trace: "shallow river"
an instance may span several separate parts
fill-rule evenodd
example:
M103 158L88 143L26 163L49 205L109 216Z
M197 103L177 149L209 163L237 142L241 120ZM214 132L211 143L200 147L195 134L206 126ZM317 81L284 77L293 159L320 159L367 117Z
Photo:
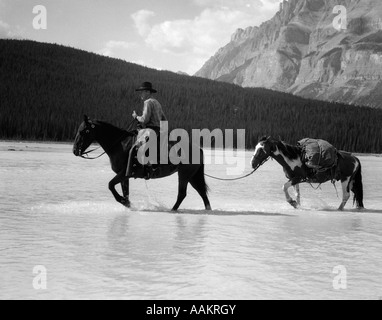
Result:
M73 156L70 145L6 142L0 142L0 299L279 299L382 299L382 157L362 156L366 211L358 212L349 200L345 213L335 211L341 201L341 187L337 184L339 195L330 183L315 191L308 185L302 186L302 209L296 211L286 203L281 187L286 181L281 167L275 162L269 161L251 177L237 182L224 182L207 179L210 189L211 213L203 212L203 202L192 188L177 214L169 212L177 196L177 176L149 182L137 180L130 183L133 208L127 209L115 202L107 187L108 182L113 176L107 157L89 162ZM208 164L206 173L227 178L227 165ZM250 172L249 162L252 154L248 151L245 155L246 173Z

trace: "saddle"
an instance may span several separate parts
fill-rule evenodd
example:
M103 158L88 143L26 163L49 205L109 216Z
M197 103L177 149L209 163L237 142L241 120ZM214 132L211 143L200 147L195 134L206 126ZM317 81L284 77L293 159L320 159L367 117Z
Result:
M176 168L177 167L169 162L167 164L160 164L160 155L161 151L160 140L159 142L160 137L158 135L157 159L156 164L149 163L145 165L141 164L138 158L138 149L141 147L136 145L130 150L129 159L127 167L126 176L129 176L135 179L145 179L147 180L161 178L173 173ZM162 146L164 147L168 147L169 151L175 143L169 143L168 146Z
M319 182L330 180L334 181L337 177L337 167L339 155L337 149L328 142L320 139L315 139L307 138L298 142L298 146L302 148L302 161L308 169L308 178L315 181Z

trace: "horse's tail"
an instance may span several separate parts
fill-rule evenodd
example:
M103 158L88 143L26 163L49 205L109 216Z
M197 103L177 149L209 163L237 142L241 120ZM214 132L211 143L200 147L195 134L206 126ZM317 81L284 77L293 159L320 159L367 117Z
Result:
M357 160L358 164L357 172L356 170L353 180L354 179L353 187L352 188L352 192L354 193L354 197L353 204L357 203L357 207L360 208L364 208L363 199L364 194L363 192L362 173L362 167L361 163L358 158Z

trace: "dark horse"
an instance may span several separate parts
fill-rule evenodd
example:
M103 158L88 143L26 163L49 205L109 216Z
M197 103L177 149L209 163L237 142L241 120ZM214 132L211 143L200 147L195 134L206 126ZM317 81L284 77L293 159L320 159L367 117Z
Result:
M332 170L311 176L309 172L309 168L302 162L302 148L297 146L292 146L270 137L264 137L259 142L257 146L251 163L254 170L256 170L268 160L271 158L275 159L284 169L286 176L289 180L283 187L286 197L287 202L296 208L300 205L300 193L299 184L304 182L311 183L324 183L332 180L341 181L343 192L343 200L339 208L342 211L350 197L350 191L354 192L354 200L357 204L357 209L363 209L363 189L361 164L358 158L349 153L342 151L338 151L338 163L333 177ZM288 191L291 186L295 188L297 196L297 201L292 199Z
M112 170L117 174L109 183L109 188L116 200L118 202L130 208L129 189L129 178L125 176L130 151L133 146L135 140L136 132L129 132L102 121L92 121L85 115L84 121L79 128L75 140L73 148L73 153L77 156L83 156L86 152L87 148L94 142L98 142L110 159ZM200 160L199 164L181 164L175 165L171 164L167 165L159 165L160 175L156 175L155 178L161 178L166 177L178 172L179 181L178 196L177 201L172 210L177 211L187 194L187 189L189 182L203 199L206 210L211 210L210 202L207 196L208 188L205 179L204 172L203 151L200 149ZM121 182L123 197L116 191L115 186Z

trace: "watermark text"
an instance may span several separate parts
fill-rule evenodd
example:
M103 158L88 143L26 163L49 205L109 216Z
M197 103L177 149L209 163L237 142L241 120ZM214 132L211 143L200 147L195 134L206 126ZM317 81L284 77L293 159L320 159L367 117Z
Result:
M46 30L47 28L47 10L45 6L42 5L38 5L33 8L33 14L37 15L34 18L32 23L35 30Z
M336 266L333 270L333 274L335 274L336 275L333 280L333 289L336 290L346 290L347 288L347 270L345 266Z
M33 268L33 273L35 276L33 279L33 288L36 290L46 290L47 288L47 270L45 267L45 266L38 265Z

